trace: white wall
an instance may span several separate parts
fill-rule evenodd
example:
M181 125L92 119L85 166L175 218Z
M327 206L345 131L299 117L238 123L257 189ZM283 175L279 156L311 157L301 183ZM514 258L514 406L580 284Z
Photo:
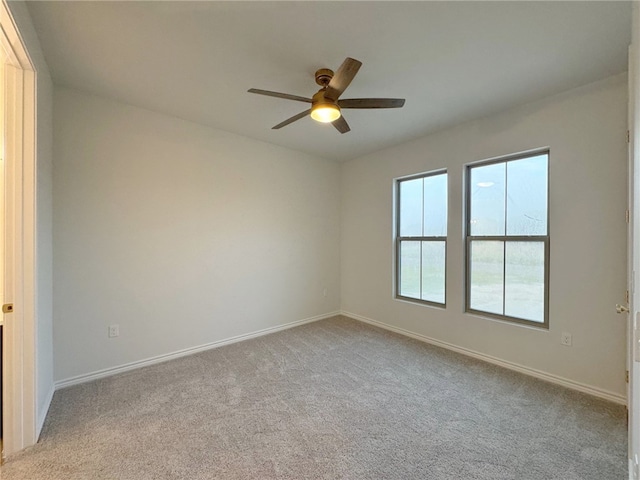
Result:
M339 311L339 164L72 90L55 87L54 104L54 310L55 380L62 380L255 331ZM108 324L120 324L120 337L107 338Z
M53 376L53 318L52 295L52 152L52 122L53 86L44 56L25 3L12 1L8 4L36 71L37 91L36 113L37 117L36 186L36 304L35 308L36 326L36 409L38 432L41 428L48 410L54 387Z
M343 311L537 370L568 379L620 397L625 396L625 316L614 314L615 303L623 303L626 286L626 226L625 222L627 173L626 114L627 102L626 73L552 98L466 124L348 162L342 168L342 214L341 275ZM548 331L501 322L463 313L464 301L463 278L464 274L462 201L463 167L465 163L546 146L550 147L550 327ZM449 207L447 277L447 309L442 309L399 301L393 298L393 266L392 195L394 178L445 167L449 173ZM560 344L561 331L573 334L573 347L567 347Z

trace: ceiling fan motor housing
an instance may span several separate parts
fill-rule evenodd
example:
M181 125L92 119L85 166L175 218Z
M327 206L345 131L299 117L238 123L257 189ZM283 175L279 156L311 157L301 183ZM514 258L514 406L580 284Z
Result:
M337 102L334 100L327 98L325 98L325 91L326 90L322 89L312 96L312 103L313 107L326 104L333 105L337 106Z

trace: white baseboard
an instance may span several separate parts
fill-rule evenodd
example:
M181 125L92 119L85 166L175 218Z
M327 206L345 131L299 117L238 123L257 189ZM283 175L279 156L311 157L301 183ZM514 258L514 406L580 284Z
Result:
M212 349L284 330L305 324L310 323L339 315L341 313L336 311L268 328L197 346L125 364L69 378L55 382L55 390L91 381L148 366L179 358Z
M497 365L556 384L614 402L619 404L626 405L626 398L618 394L552 374L461 347L397 327L350 312L349 311L332 312L245 334L145 359L73 377L56 382L47 396L46 409L38 413L37 433L39 434L43 426L47 411L52 399L55 390L99 379L201 352L280 331L332 317L338 315L342 315L366 323L412 338Z
M40 411L37 412L36 435L36 441L38 440L40 435L50 406L55 392L55 384L51 384L51 387L49 391L45 400L45 404L43 406Z
M475 351L461 347L397 327L353 313L345 311L341 311L341 315L403 335L484 361L556 384L620 404L627 405L626 397L612 392L578 382L562 377L512 362L507 361Z

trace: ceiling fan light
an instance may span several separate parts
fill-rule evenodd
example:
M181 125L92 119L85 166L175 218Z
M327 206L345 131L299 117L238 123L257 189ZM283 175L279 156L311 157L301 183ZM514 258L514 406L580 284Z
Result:
M315 120L322 123L330 123L340 118L341 114L339 107L337 105L329 103L324 103L313 107L310 116Z

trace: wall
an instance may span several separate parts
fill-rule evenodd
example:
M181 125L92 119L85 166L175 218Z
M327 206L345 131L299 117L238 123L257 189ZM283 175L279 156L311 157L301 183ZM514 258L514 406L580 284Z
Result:
M339 311L339 164L72 90L55 87L54 102L54 311L55 379L59 381L293 322ZM120 324L120 337L107 338L109 324Z
M614 312L615 303L624 303L626 286L626 226L625 221L627 176L626 111L627 106L626 73L554 97L469 123L351 161L342 166L342 229L341 258L342 309L345 314L380 322L443 342L571 381L622 400L625 394L626 317ZM545 330L511 324L464 313L464 257L462 204L463 167L465 163L546 146L550 148L550 329ZM447 308L443 309L398 301L393 298L393 178L445 167L449 173L449 206L447 276ZM561 331L573 333L573 347L567 347L560 344Z
M36 302L35 308L36 330L36 416L38 435L42 427L54 391L53 372L53 318L52 295L52 150L52 124L53 86L41 48L25 3L12 1L8 3L21 36L36 70L37 92L36 117L37 115L36 188Z

